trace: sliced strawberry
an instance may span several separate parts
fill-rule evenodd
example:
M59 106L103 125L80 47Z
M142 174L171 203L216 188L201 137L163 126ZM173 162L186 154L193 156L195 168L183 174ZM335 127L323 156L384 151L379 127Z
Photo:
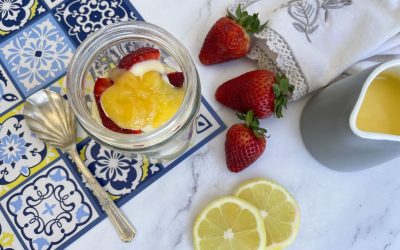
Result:
M106 89L113 85L113 82L108 78L98 78L95 83L94 89L94 93L95 99L99 113L103 126L115 132L126 134L139 134L143 132L140 130L133 130L121 128L108 117L107 116L102 108L100 100L101 96Z
M99 103L102 93L112 85L113 85L113 82L108 78L97 78L96 83L95 81L94 91L94 95L97 103L98 101Z
M102 108L101 104L100 102L96 102L98 109L100 117L102 121L103 126L115 132L126 134L140 134L143 132L140 130L135 130L125 129L120 127L115 123L108 117L107 116Z
M122 58L118 65L118 68L123 69L129 70L133 65L143 61L150 60L159 60L160 58L160 51L157 49L150 47L144 47L134 51L133 51L126 55Z
M184 74L181 72L175 72L167 74L168 79L171 84L172 85L179 88L180 87L182 87L184 82Z

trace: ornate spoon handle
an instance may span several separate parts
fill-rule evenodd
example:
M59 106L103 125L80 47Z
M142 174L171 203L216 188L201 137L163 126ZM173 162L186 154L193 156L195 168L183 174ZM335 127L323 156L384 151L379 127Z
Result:
M78 153L75 148L68 151L68 152L73 159L77 166L79 171L82 173L91 187L94 195L96 196L100 203L102 207L111 221L118 233L123 242L127 242L131 241L135 236L135 231L126 218L112 200L109 196L103 189L97 181L90 171L84 164L80 158Z

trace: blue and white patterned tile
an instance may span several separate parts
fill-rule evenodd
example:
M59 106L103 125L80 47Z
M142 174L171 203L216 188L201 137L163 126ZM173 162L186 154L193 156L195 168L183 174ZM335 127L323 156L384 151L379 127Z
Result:
M0 125L0 185L6 185L15 181L18 177L22 176L26 177L30 175L30 169L36 166L42 162L46 156L47 150L45 143L40 140L28 130L27 124L22 115L16 115L8 118Z
M16 31L26 25L28 22L46 11L45 7L40 0L0 0L0 40L2 39L12 32Z
M22 101L22 99L20 95L14 86L12 82L5 72L3 68L0 65L0 115L7 110L18 103Z
M8 217L14 224L14 226L25 243L31 249L53 249L60 246L66 241L82 230L98 217L98 214L78 182L68 168L64 160L60 159L50 167L22 186L15 190L5 199L0 202L5 209Z
M30 130L22 114L23 104L20 104L11 109L10 111L0 116L0 198L17 186L36 172L55 160L59 155L56 149L52 147L47 147L44 142L38 139Z
M199 134L200 134L206 131L212 127L212 125L211 123L204 114L199 114L197 118L196 119L196 133Z
M93 140L90 140L88 144L83 147L80 151L81 156L88 167L106 191L111 195L115 197L119 197L130 193L137 188L139 184L149 177L155 169L151 169L151 173L149 173L149 168L150 167L148 160L139 155L135 158L125 156L120 153L101 146Z
M201 105L199 113L196 119L195 129L196 133L195 140L194 144L203 143L201 142L214 133L218 130L225 129L225 125L223 123L214 112L207 102L203 97L202 100L202 105Z
M45 2L49 9L52 9L53 8L64 1L65 0L42 0Z
M14 81L25 97L44 87L65 73L66 68L73 55L75 49L73 44L64 34L58 24L51 15L47 15L33 25L28 27L2 43L0 49L0 59L4 64Z
M24 248L16 236L11 227L8 223L4 216L0 216L0 250L17 250L24 249ZM1 215L1 210L0 213Z
M134 8L129 6L124 0L70 0L53 9L55 17L63 26L67 32L78 45L91 33L109 24L120 21L124 21L132 19L135 20L141 19L139 14Z

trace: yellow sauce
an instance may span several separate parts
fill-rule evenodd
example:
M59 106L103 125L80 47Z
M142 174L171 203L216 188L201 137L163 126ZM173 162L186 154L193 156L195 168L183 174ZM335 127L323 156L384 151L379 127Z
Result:
M101 98L101 104L107 116L122 128L139 130L149 126L153 128L158 128L174 116L180 107L184 97L185 92L184 88L177 88L166 82L162 78L160 73L155 71L151 71L144 74L142 78L136 76L128 71L126 71L113 78L114 84L105 91Z
M400 77L395 75L394 73L387 72L383 72L375 78L369 87L366 94L356 119L356 124L359 129L364 131L396 135L400 135Z

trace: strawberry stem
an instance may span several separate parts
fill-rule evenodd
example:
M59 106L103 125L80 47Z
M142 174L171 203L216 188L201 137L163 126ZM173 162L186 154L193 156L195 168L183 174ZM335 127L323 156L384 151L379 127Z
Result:
M259 32L265 28L268 22L268 21L265 23L261 25L258 17L258 13L254 13L253 15L249 15L247 11L242 11L240 3L235 11L235 15L227 11L228 12L227 17L233 20L242 26L246 31L249 35Z
M276 75L276 80L274 84L272 85L275 97L274 104L274 113L275 117L280 118L284 117L283 116L282 112L283 106L286 110L287 106L288 99L293 92L294 90L294 85L289 84L289 81L285 75L277 74Z
M251 110L246 113L247 114L237 113L237 117L241 120L245 121L245 126L251 129L256 137L259 138L266 137L267 130L259 127L259 121L252 110Z

